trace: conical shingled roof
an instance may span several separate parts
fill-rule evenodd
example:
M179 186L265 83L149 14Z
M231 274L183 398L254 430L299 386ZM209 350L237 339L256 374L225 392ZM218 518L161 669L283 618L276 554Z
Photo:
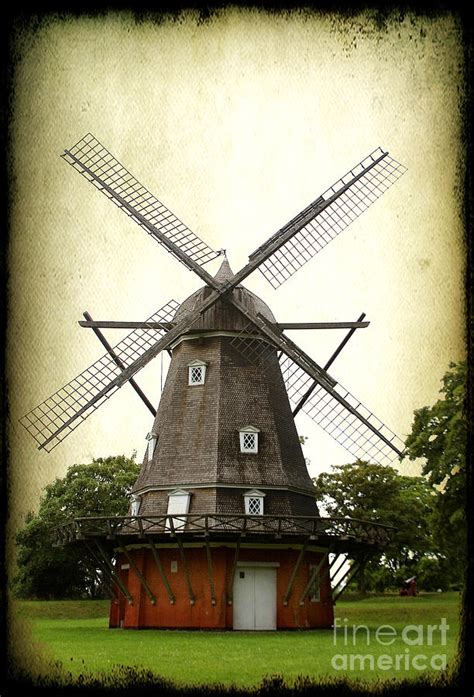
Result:
M242 330L247 325L248 321L238 310L231 305L223 301L219 301L207 311L198 322L193 325L191 332L204 329ZM276 322L274 315L266 303L249 290L240 285L232 290L233 296L237 299L249 310L256 314L261 313L269 322ZM185 299L176 312L174 320L179 320L199 306L210 294L213 290L208 286L204 286ZM215 280L222 283L233 278L234 274L226 257L215 275Z
M226 256L221 264L221 265L214 277L217 282L222 283L233 278L234 274L232 270Z

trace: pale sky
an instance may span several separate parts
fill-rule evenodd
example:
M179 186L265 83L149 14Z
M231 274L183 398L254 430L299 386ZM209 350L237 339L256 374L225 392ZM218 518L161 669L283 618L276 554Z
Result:
M379 145L409 169L371 208L279 289L274 291L257 271L244 284L268 303L279 322L353 321L364 311L371 325L358 331L329 372L404 440L409 431L414 409L435 401L447 364L463 357L464 306L461 198L463 156L460 113L462 48L459 28L451 17L432 19L413 16L378 29L363 16L351 21L329 15L306 16L296 12L285 17L232 9L201 25L189 14L182 21L134 24L127 14L52 22L20 39L12 129L14 191L10 253L10 306L8 340L12 506L13 523L38 504L41 489L73 464L112 454L143 454L153 418L128 385L124 387L49 454L39 450L17 420L104 353L93 333L76 325L87 309L95 319L143 320L172 298L181 301L203 284L58 156L90 131L154 194L214 249L226 248L234 272L244 265L250 252ZM304 450L312 475L354 459L303 414L296 417L299 433L308 437ZM323 365L346 332L290 332L291 338ZM155 404L160 394L160 358L135 377ZM107 331L106 336L113 345L127 332ZM407 462L400 471L417 475L419 467ZM205 267L214 273L220 261Z

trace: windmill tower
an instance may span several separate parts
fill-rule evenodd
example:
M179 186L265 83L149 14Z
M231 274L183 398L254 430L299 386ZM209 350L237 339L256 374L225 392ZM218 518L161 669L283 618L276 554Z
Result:
M90 134L62 154L65 159L206 284L179 305L173 300L144 322L95 322L87 312L81 325L94 329L108 353L20 420L43 449L51 450L120 387L128 381L154 415L142 467L133 489L129 514L121 518L79 518L57 531L61 543L83 544L109 582L112 596L110 626L128 627L270 629L332 626L334 604L345 578L335 577L349 556L369 555L391 538L389 528L360 520L320 517L294 422L297 411L303 410L357 458L389 463L402 453L402 441L326 372L355 330L367 326L363 315L355 322L296 324L278 324L269 307L241 284L257 268L276 288L373 203L405 170L381 148L372 153L249 256L249 262L235 275L225 258L214 277L203 266L221 254L210 249L141 184ZM284 329L336 327L351 330L323 369L287 337ZM165 348L172 356L164 389L157 412L134 380L136 373ZM102 327L133 327L133 332L112 349L101 333Z

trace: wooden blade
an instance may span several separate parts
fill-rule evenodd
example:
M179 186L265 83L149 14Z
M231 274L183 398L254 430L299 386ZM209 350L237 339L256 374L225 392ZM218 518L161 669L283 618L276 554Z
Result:
M281 367L291 405L296 407L304 395L311 389L310 395L302 405L301 410L330 435L356 459L387 465L396 462L404 449L404 442L354 396L339 383L330 389L320 384L314 385L315 381L307 372L287 356L282 356Z
M197 270L200 266L220 255L222 251L214 251L196 235L133 176L90 132L71 148L65 150L62 156L65 160L136 222L149 234L190 269Z
M265 361L268 353L280 350L290 363L283 363L283 372L290 400L295 405L310 388L313 382L317 382L317 387L302 409L306 413L355 456L377 462L393 461L402 454L404 446L402 441L376 417L309 356L260 314L255 315L233 297L231 301L249 320L249 324L230 343L249 360L255 362Z
M122 375L125 368L130 366L156 344L159 337L165 334L164 329L160 332L137 329L129 334L113 348L113 356L108 352L67 384L21 418L20 422L39 444L39 448L45 448L48 452L56 446L98 407L104 400L109 398L118 387L107 389L115 378ZM149 317L149 321L160 322L170 322L180 304L172 300Z
M406 168L395 160L386 152L379 148L358 164L256 250L249 258L274 288L278 287L313 257L371 205L405 172Z
M183 333L189 330L205 311L218 301L223 290L214 290L196 309L189 313L160 339L156 341L156 329L150 332L154 338L150 340L147 349L134 354L134 345L128 347L124 357L130 360L127 366L123 371L108 353L98 362L82 373L72 381L19 420L40 444L39 449L43 448L49 451L62 440L83 420L115 391L128 381L151 360L163 350L167 348ZM174 316L178 304L174 303L173 313L163 317L153 317L149 320L169 323ZM122 356L115 346L115 353L123 360ZM146 328L134 331L147 332Z
M149 322L95 320L81 320L77 322L81 327L97 329L130 329L134 328L153 329L171 329L174 325L173 323ZM282 330L324 329L359 328L366 328L371 323L367 321L361 322L328 322L306 323L277 323L276 326Z
M82 327L97 329L105 328L112 329L110 328L119 329L145 329L152 330L163 329L170 330L175 324L171 322L166 323L160 322L150 322L146 321L142 322L126 321L104 321L87 319L78 321L78 324Z
M277 323L276 327L281 330L285 330L328 329L339 329L346 328L350 329L365 328L369 326L370 322L368 321L356 321L354 322L330 322L308 323Z

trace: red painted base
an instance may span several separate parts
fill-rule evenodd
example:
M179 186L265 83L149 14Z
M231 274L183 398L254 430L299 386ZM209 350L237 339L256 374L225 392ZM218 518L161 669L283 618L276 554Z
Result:
M163 570L175 600L171 602L164 582L150 548L131 548L128 552L155 599L155 604L147 593L142 582L125 555L119 555L116 568L131 597L131 602L121 593L112 601L109 626L113 628L214 629L233 629L233 605L229 603L228 593L235 556L235 546L211 546L212 574L215 604L212 603L211 586L206 548L202 546L185 547L184 551L194 602L190 602L190 593L183 560L178 547L166 546L158 549ZM239 563L250 562L272 562L277 572L277 629L330 628L333 622L333 603L327 569L327 559L320 571L321 577L319 599L308 597L299 604L310 577L311 570L322 558L323 552L306 551L297 571L287 603L283 602L301 550L284 548L240 548Z

